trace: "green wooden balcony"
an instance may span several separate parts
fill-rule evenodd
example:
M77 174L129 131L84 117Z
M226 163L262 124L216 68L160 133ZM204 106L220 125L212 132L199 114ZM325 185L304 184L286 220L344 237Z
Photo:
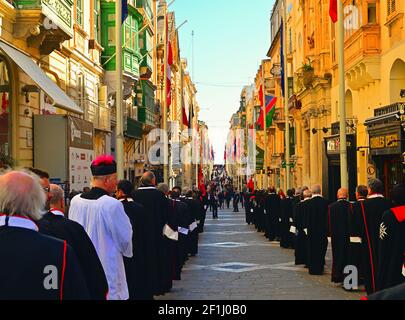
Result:
M137 139L142 139L143 129L143 124L139 121L136 120L129 117L126 118L126 123L124 133L125 136L130 138Z

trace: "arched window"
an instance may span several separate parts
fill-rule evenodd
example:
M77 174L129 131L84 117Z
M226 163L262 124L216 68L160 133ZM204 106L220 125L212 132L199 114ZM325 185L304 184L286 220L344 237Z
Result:
M405 63L402 59L397 59L393 65L391 70L390 77L390 89L391 103L403 102L405 99L401 98L400 93L402 89L405 89Z
M7 62L0 55L0 98L1 102L0 111L0 166L2 162L7 163L7 159L11 156L11 130L12 126L11 111L11 86L10 75Z

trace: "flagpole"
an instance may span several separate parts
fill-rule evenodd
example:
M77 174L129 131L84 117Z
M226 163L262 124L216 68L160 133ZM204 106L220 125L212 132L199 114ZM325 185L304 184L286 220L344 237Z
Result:
M290 189L290 134L289 119L288 96L288 81L287 58L287 15L287 11L286 0L284 0L283 3L283 50L284 64L282 67L284 70L284 84L283 82L284 90L284 99L285 121L285 143L286 149L285 153L286 173L286 184L285 182L286 188L285 192Z
M343 1L338 1L338 44L339 86L339 103L340 125L340 157L341 179L341 188L348 188L349 185L348 180L348 171L347 154L346 117L345 94L345 79L344 38L344 16Z
M164 140L163 163L163 177L164 183L168 184L168 166L167 162L168 148L169 148L168 143L167 119L168 108L167 105L167 79L168 73L167 75L168 61L168 29L167 5L165 2L163 6L164 22L164 76L163 105L162 124L162 128L165 136Z
M265 64L265 60L262 60L262 98L263 103L262 107L263 109L263 113L264 121L263 119L264 135L264 171L265 173L263 181L264 183L264 189L266 190L268 189L268 185L267 164L267 119L266 106L266 102L265 95L266 97L265 90L265 70L264 72Z
M118 179L124 179L124 146L123 123L123 107L122 84L122 40L122 0L116 0L115 15L115 27L116 49L116 152L117 174Z

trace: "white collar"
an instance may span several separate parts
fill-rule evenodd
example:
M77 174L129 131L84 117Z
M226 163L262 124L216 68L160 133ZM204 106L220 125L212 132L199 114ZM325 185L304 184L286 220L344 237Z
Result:
M338 203L339 201L343 201L347 202L349 200L345 199L338 199Z
M303 202L313 199L311 198L305 198L301 201Z
M367 199L361 198L357 200L358 202L365 201Z
M122 202L126 201L129 202L133 202L135 201L131 198L123 198L118 201Z
M6 222L6 218L8 218L8 223L7 225L10 227L15 227L27 229L39 232L38 226L31 220L29 218L17 216L11 216L1 215L0 218L0 226L6 226Z
M51 209L49 212L56 216L58 216L65 217L63 212L59 210L55 209Z
M374 194L369 196L368 195L367 199L382 198L383 198L385 197L381 194Z
M322 195L318 194L316 194L311 197L313 198L318 197L322 197Z
M156 190L156 187L152 186L148 186L150 187L139 187L138 190Z

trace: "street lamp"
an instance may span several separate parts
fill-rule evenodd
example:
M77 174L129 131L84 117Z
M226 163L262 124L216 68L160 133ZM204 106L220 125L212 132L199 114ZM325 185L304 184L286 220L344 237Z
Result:
M329 128L323 127L322 129L318 129L314 128L313 127L312 132L314 135L318 133L318 131L323 131L326 135L331 128Z

